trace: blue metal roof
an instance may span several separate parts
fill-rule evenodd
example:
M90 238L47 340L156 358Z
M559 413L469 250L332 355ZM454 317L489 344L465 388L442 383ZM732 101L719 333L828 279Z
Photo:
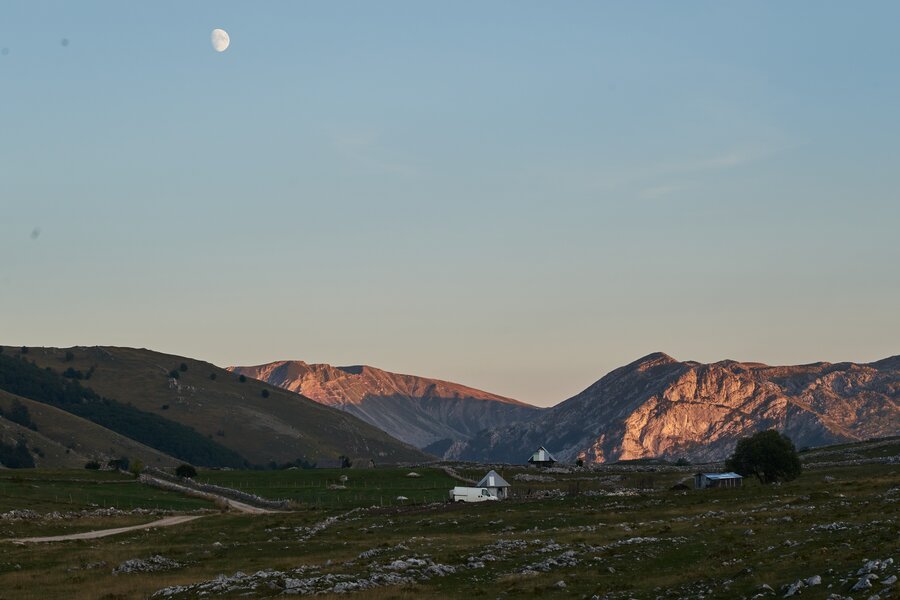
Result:
M742 479L743 477L737 473L731 472L726 472L724 473L700 473L705 477L711 480L734 479Z

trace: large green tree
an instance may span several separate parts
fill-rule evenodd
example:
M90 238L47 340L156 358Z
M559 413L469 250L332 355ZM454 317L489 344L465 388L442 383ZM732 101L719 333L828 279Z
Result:
M763 484L795 479L801 473L801 465L797 451L792 441L786 436L775 430L768 430L759 432L750 437L739 440L733 455L726 461L726 468L745 476L756 476Z

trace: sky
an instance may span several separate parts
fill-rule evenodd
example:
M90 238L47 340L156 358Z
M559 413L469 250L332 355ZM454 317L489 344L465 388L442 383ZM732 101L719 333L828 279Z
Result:
M900 35L900 2L399 2L58 2L0 1L0 344L32 346L115 345L149 348L229 366L295 359L339 365L360 364L454 381L540 405L556 405L613 369L654 351L704 363L728 358L777 364L873 360L900 353ZM228 30L232 45L220 54L209 43L213 28Z

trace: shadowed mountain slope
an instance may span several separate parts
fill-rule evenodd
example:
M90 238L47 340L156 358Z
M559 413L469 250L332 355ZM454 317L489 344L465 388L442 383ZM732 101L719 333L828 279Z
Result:
M530 420L545 410L507 398L446 381L393 373L367 366L335 367L325 364L308 364L302 361L280 361L252 367L229 367L233 371L302 394L325 405L336 407L362 419L395 437L418 447L424 447L442 440L448 444L460 440L467 440L483 429L506 426L516 422Z
M319 459L333 459L343 455L353 458L371 458L380 463L423 460L428 455L391 437L382 431L346 413L320 404L300 395L248 378L242 381L238 375L203 361L141 349L110 347L76 347L71 349L30 348L22 358L58 373L67 372L84 386L107 398L189 427L218 444L236 452L251 464L264 465L272 461L280 463L301 459L313 462ZM21 349L6 347L3 352L8 356L21 354Z
M8 444L24 439L38 468L82 468L89 461L95 461L105 465L108 460L124 457L139 460L147 465L161 467L178 465L178 461L174 458L92 422L54 407L0 391L0 409L6 416L0 418L0 440ZM26 409L33 428L26 427L10 420L9 415L15 402Z
M788 434L799 448L900 434L900 356L868 364L824 363L796 366L771 366L727 360L715 363L680 362L663 353L655 353L613 371L577 395L557 405L529 423L486 431L450 450L454 458L484 461L524 462L536 447L543 445L565 462L581 458L590 463L654 457L685 458L696 461L718 460L728 456L739 438L770 427Z

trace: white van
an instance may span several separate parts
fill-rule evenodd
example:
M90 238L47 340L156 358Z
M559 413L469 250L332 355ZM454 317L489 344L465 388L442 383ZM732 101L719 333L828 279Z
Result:
M499 499L495 496L491 495L487 488L469 487L454 487L450 492L450 500L453 502L471 502L494 501Z

